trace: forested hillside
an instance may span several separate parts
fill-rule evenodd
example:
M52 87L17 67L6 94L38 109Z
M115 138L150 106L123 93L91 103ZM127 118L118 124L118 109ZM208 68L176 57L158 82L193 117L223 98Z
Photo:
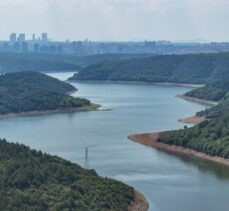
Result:
M0 76L0 114L16 113L32 111L41 111L58 109L71 108L76 108L91 105L90 101L85 99L75 98L71 97L66 93L69 91L75 90L75 87L71 86L71 85L48 76L42 74L37 72L20 72L16 73L11 73Z
M190 148L198 151L203 152L212 156L218 156L223 157L229 159L229 114L228 112L221 115L205 121L193 127L174 131L165 132L161 133L160 141L171 145L175 145L182 146L186 148Z
M54 55L32 54L27 53L29 54L5 53L0 53L0 71L1 73L5 73L23 71L62 71L77 70L80 68L78 65L65 61L65 57L58 56Z
M189 92L185 94L185 96L197 98L202 99L215 101L219 101L225 98L228 98L229 94L229 79L225 79L216 82L210 83L200 88L192 90Z
M83 67L99 63L104 61L119 60L135 58L142 58L150 56L149 54L98 54L94 55L81 56L71 55L65 55L64 61L68 62L68 63L77 65Z
M223 100L217 105L209 108L203 111L197 112L197 115L200 116L206 116L211 119L213 118L222 116L228 113L229 113L229 99L224 99L226 100Z
M163 82L186 83L207 83L217 81L229 76L229 53L213 53L211 54L201 54L179 55L168 55L154 56L143 58L126 59L114 60L105 61L101 63L92 65L82 69L70 79L73 80L86 81L90 80L107 81L109 80L114 81L131 81L154 82Z
M198 112L196 116L205 116L206 120L196 126L175 131L170 131L161 133L160 140L161 142L173 145L177 145L182 146L186 148L190 148L198 151L206 153L212 156L218 156L223 157L229 159L229 113L228 84L228 80L224 80L211 84L205 86L205 87L189 92L188 96L198 97L202 99L215 100L220 100L219 104L203 111Z
M91 210L96 211L127 211L128 207L134 196L134 189L120 182L111 179L99 177L94 170L84 170L79 166L55 156L51 156L38 151L32 150L24 145L9 143L4 140L0 140L0 211L9 210L14 211L18 210L31 211L46 211L51 210L59 211L68 210L87 211Z
M107 60L132 58L143 57L147 55L124 54L107 54L101 55L81 56L61 54L57 55L47 54L23 53L8 53L0 52L0 73L5 73L23 71L41 71L39 72L46 71L77 71L83 66L85 66L98 63Z

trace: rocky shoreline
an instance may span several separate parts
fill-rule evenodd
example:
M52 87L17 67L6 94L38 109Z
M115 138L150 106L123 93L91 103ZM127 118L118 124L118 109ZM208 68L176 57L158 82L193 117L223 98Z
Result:
M136 191L135 190L134 197L133 203L132 201L129 207L128 206L128 211L147 211L149 207L149 205L145 198L140 192Z
M214 106L218 104L220 102L207 100L191 97L190 97L183 95L176 95L176 97L182 98L182 99L193 102L202 104L210 106Z

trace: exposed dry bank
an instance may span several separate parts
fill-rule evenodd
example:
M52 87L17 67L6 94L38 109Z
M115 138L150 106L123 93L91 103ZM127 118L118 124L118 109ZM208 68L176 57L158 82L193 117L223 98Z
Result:
M147 211L149 207L149 205L145 198L140 192L136 191L135 190L134 196L134 200L130 205L128 208L128 211Z
M196 98L183 95L176 95L176 97L182 98L182 99L193 102L202 104L212 106L218 105L217 104L220 102L208 100Z
M77 108L65 108L52 110L36 111L25 112L15 113L10 113L2 115L0 115L0 120L11 118L21 117L38 116L46 115L50 114L67 113L79 112L94 111L98 111L98 108L101 106L97 104L92 104L90 105L89 105Z
M198 124L206 120L206 116L199 116L195 115L195 116L184 118L178 119L179 122L181 122L189 124Z
M210 156L204 153L200 152L194 150L189 148L185 148L180 146L171 145L160 142L159 141L161 132L156 132L158 133L152 133L136 134L128 136L128 138L132 141L140 143L144 145L156 148L161 150L170 152L175 153L184 154L192 156L195 156L204 159L222 164L229 166L229 159L227 159L220 157L216 157Z

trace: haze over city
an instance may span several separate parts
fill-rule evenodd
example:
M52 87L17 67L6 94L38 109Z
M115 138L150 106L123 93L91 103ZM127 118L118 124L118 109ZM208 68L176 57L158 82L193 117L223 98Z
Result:
M229 26L229 0L0 0L0 196L0 211L36 211L166 211L229 211Z
M44 31L48 31L52 39L59 40L64 40L67 38L71 40L83 40L87 38L91 40L116 41L156 40L187 41L215 41L220 42L229 40L229 30L227 21L229 17L229 2L225 0L124 0L61 0L40 0L36 1L30 0L1 0L0 5L0 24L3 26L0 34L0 40L7 39L11 32L24 32L30 36L34 33L38 34Z

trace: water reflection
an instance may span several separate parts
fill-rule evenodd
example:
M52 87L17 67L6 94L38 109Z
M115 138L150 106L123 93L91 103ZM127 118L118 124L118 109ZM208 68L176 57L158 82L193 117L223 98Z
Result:
M171 152L167 152L157 149L157 150L166 154L175 156L176 157L182 161L184 163L203 172L204 172L215 175L218 179L223 180L229 181L229 167L225 165L211 161L203 159L193 156L182 154L175 153Z

